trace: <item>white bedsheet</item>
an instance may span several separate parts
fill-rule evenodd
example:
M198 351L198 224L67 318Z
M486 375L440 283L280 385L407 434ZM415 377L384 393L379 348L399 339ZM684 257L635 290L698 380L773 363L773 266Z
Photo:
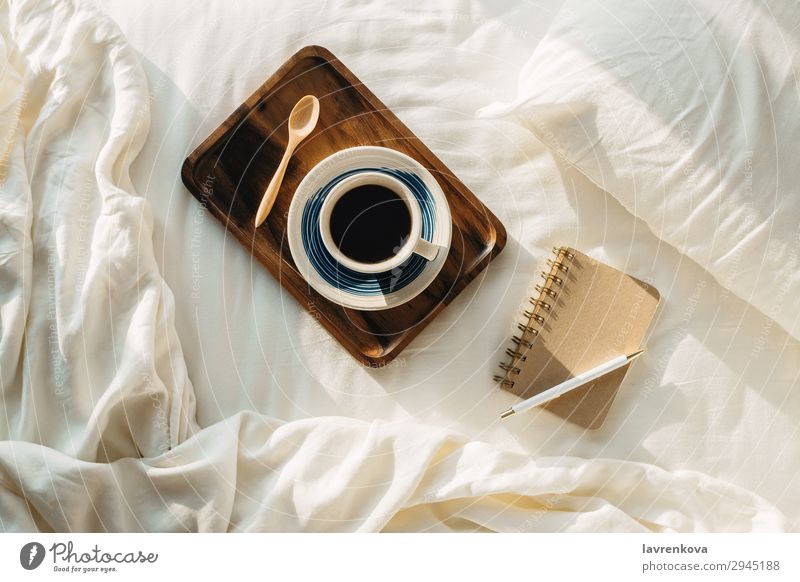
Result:
M514 98L517 71L535 47L558 4L449 3L400 7L350 4L209 3L204 20L191 18L196 2L103 3L140 57L150 85L146 95L130 62L108 69L90 114L143 117L141 105L150 104L152 127L127 183L124 170L144 135L141 129L109 135L97 128L79 133L83 145L92 134L111 156L98 158L93 147L74 148L75 160L107 170L65 188L65 206L81 214L80 193L115 199L110 238L94 239L95 248L109 253L102 270L75 273L75 288L121 280L126 288L62 308L69 321L56 328L97 344L79 352L90 371L108 369L108 382L72 378L70 416L52 407L47 367L58 361L47 348L50 320L24 299L48 274L47 256L55 256L53 270L64 274L71 267L44 226L56 218L69 240L81 223L50 209L59 174L31 182L30 202L22 188L16 206L3 206L3 224L47 249L40 258L10 245L4 267L2 359L5 444L0 442L0 529L242 529L488 529L517 531L797 529L800 525L797 428L800 395L796 389L800 345L668 246L612 199L557 162L527 132L510 123L474 119L474 111L489 102ZM371 370L356 364L192 198L179 183L183 157L294 50L311 43L327 46L344 61L505 221L510 243L491 268L436 319L388 369ZM490 382L530 280L553 244L572 244L654 283L665 299L644 358L632 369L602 431L586 432L543 411L500 422L496 414L515 400ZM47 140L37 173L62 159L69 134ZM124 53L116 41L82 54L96 69L111 54ZM753 349L753 336L763 337L761 366L741 369L741 355ZM44 15L19 19L18 28L40 42ZM155 262L148 260L148 208L152 208ZM84 326L108 301L114 308L96 326ZM147 316L123 326L118 315L138 309ZM127 100L114 100L116 83L135 93ZM101 412L127 416L105 417L100 429L86 433ZM37 433L41 412L59 421ZM15 173L23 182L31 169L21 157ZM18 101L8 97L3 113L14 112ZM95 23L94 15L76 31L86 33ZM32 265L33 281L25 279L23 264ZM22 406L39 391L36 407ZM117 448L96 449L108 438ZM43 350L28 348L34 336ZM143 364L140 355L160 356Z

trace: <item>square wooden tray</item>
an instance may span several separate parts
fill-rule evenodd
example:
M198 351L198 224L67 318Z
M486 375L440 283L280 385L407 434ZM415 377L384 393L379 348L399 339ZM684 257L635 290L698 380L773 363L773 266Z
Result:
M182 179L187 188L274 277L356 358L367 366L381 366L392 360L500 251L506 243L506 232L502 224L396 116L327 49L309 45L294 55L187 157L182 168ZM340 307L315 292L299 273L290 254L286 232L288 210L294 191L308 171L330 154L357 145L377 145L401 151L421 162L439 182L448 200L453 218L452 246L441 272L424 292L404 305L381 311L361 311ZM256 230L253 225L256 209L286 147L288 114L298 99L307 93L319 97L321 110L318 126L296 151L289 164L278 198L265 223Z

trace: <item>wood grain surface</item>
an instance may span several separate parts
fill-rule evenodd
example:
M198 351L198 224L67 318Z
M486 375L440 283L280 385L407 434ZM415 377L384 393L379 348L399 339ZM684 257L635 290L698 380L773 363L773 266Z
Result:
M359 361L372 367L387 364L502 250L507 236L502 224L396 116L327 49L309 45L295 54L184 160L181 178L188 189L273 276ZM286 232L288 211L292 196L303 177L320 161L339 150L360 145L376 145L398 150L417 160L433 174L447 197L454 223L451 249L441 272L424 292L404 305L381 311L360 311L341 307L314 291L297 270L290 254ZM318 96L321 106L320 120L314 132L299 146L289 164L278 198L267 220L256 230L252 223L262 195L281 158L287 142L287 118L296 101L306 93Z

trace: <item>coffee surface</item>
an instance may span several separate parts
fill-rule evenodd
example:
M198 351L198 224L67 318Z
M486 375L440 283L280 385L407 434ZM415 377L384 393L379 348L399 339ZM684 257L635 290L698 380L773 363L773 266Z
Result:
M330 228L334 242L343 254L356 261L364 263L376 263L393 257L400 249L411 230L411 218L410 213L404 201L390 189L379 185L362 185L354 188L343 195L334 206L331 216Z

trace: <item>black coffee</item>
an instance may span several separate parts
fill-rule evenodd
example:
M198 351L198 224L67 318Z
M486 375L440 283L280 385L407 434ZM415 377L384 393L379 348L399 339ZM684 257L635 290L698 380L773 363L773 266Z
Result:
M398 195L388 188L377 185L361 185L347 192L336 202L331 215L330 227L333 240L342 253L353 260L364 263L376 263L393 257L408 236L411 230L411 216L405 203Z

